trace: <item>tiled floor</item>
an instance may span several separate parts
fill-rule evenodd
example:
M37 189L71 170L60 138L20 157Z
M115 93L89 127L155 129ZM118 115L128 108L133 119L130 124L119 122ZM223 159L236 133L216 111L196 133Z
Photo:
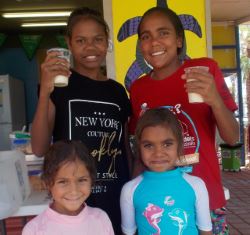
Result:
M250 235L250 168L244 168L238 172L230 172L222 171L222 175L223 185L229 189L230 193L230 198L227 203L228 215L227 217L230 228L230 235ZM22 227L22 220L19 218L14 218L6 220L7 230L7 235L20 235Z
M230 227L230 235L250 235L250 168L244 168L239 172L230 172L222 171L222 178L224 186L228 188L230 192L230 198L227 203L227 207L228 211L227 219Z

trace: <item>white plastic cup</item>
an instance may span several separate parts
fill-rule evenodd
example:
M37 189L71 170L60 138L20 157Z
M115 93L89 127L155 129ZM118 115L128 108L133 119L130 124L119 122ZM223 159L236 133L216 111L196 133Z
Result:
M57 87L64 87L68 85L68 82L69 78L67 76L63 75L57 75L54 79L54 85ZM70 63L70 60L71 54L69 50L64 48L52 48L47 51L47 52L58 51L62 54L57 57L59 57L65 59Z
M200 103L204 102L204 100L202 96L200 94L192 92L189 92L188 95L189 103ZM189 70L194 69L202 69L207 72L209 71L209 67L205 66L191 66L193 67L189 67L184 69L184 70L186 74ZM192 79L187 79L186 83L187 82L189 82L197 80L195 79L194 79L190 78Z

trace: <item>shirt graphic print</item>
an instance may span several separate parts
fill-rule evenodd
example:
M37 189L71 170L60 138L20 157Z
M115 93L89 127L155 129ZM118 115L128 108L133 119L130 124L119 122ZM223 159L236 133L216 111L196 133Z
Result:
M91 144L92 148L90 153L92 157L94 157L96 161L102 165L102 169L98 169L97 180L110 181L117 178L116 163L116 158L121 155L122 151L119 147L121 140L123 130L122 128L122 124L117 118L118 114L121 109L117 104L105 102L98 101L84 100L69 100L69 139L84 139L87 143ZM105 185L101 188L96 188L93 192L104 192L107 190ZM85 107L85 110L84 110L80 107Z

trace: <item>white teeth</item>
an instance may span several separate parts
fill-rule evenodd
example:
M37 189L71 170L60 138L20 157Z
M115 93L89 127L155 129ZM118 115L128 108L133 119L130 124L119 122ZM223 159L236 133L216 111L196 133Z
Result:
M152 53L152 56L156 56L161 55L165 53L165 51L158 51L160 52L156 52Z
M97 58L95 57L97 56L87 56L84 58L89 59L91 60L92 58L92 60Z

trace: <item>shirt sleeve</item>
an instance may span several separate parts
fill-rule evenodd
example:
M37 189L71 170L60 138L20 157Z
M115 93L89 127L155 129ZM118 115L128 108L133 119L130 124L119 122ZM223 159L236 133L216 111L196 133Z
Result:
M122 87L120 94L122 97L122 102L123 112L124 120L126 123L131 115L131 104L125 89L126 88Z
M208 194L207 189L204 182L201 178L185 174L185 176L184 176L194 190L196 197L195 209L196 213L196 224L199 229L199 230L206 231L210 231L212 230L212 226L210 213L209 204L209 198Z
M29 223L27 224L26 224L22 231L22 235L35 235L36 234L34 228L33 229L30 223Z
M209 198L207 190L204 182L200 179L199 178L197 185L198 185L196 193L197 198L196 201L196 209L197 219L196 223L199 229L205 231L210 231L212 230L212 226L210 213L209 204Z
M138 176L138 177L131 181L130 181L123 186L121 193L120 201L121 213L121 224L122 232L127 235L134 235L136 232L137 228L135 220L135 209L133 203L133 198L134 192L141 179L141 176Z
M129 134L134 135L135 130L137 121L138 121L137 112L138 112L136 108L136 94L137 92L134 84L132 84L130 91L130 100L132 112L131 110L131 116L129 122Z
M102 218L103 224L103 228L106 228L106 233L104 234L109 235L115 235L114 232L112 224L106 212L102 211Z

